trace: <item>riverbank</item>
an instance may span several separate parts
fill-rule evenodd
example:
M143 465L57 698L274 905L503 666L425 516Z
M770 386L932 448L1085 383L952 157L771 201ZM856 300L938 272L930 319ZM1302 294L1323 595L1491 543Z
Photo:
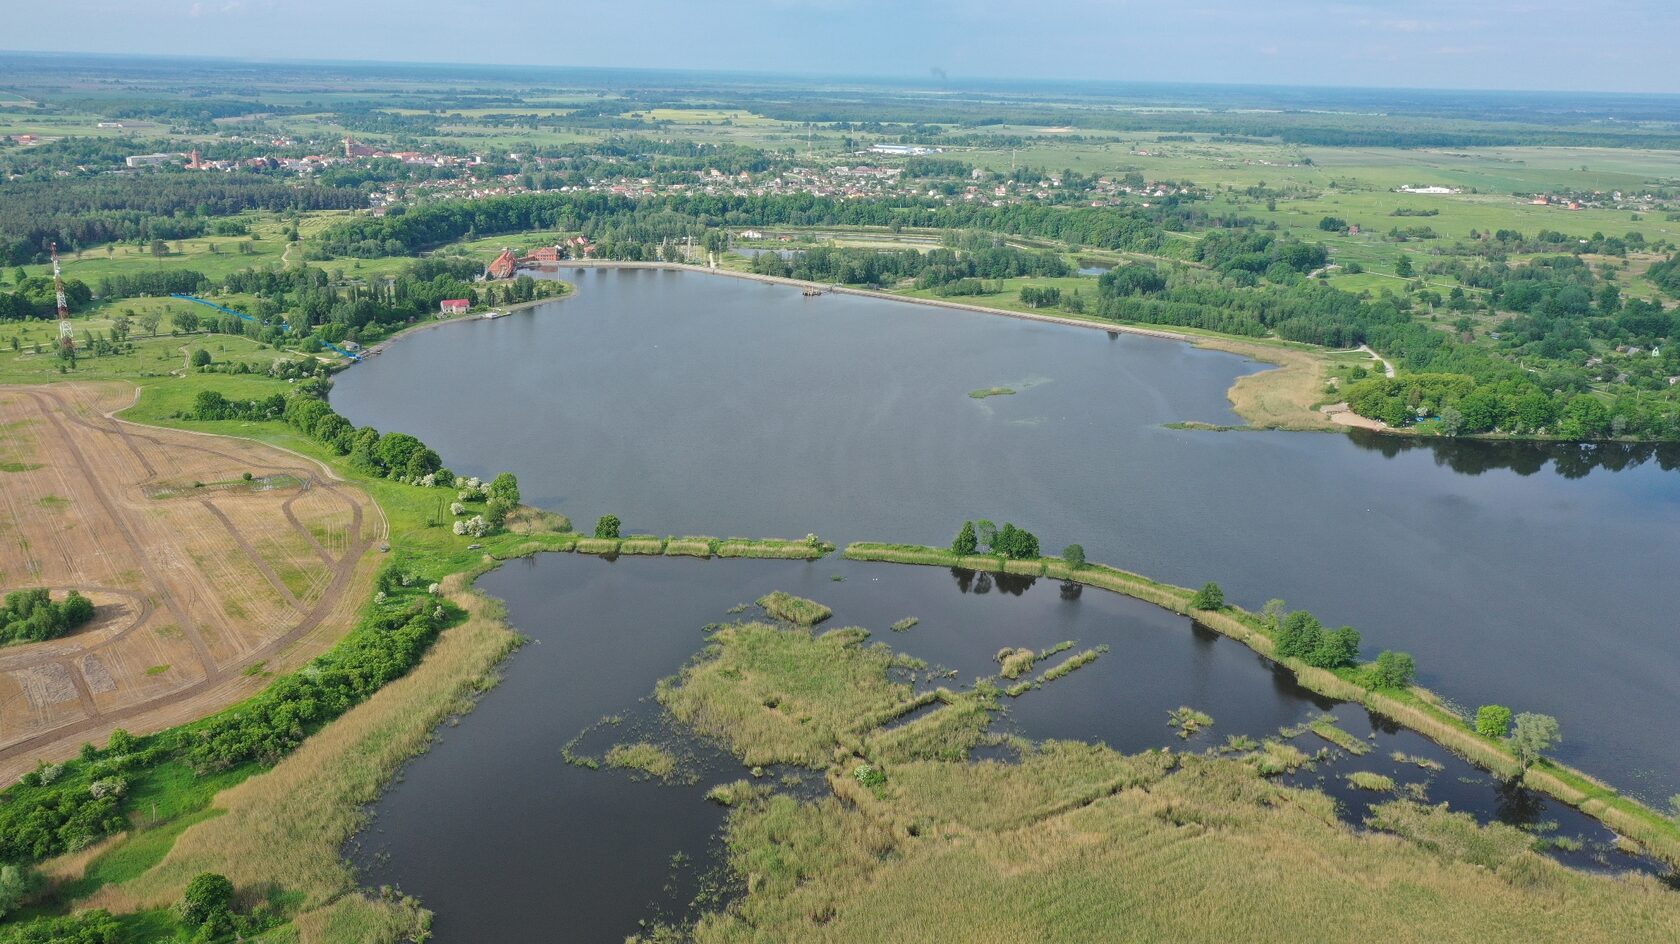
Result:
M464 314L447 318L438 318L406 327L386 338L364 349L360 353L363 358L378 355L400 339L425 331L457 324L489 320L484 312L473 314ZM553 280L563 286L563 291L557 295L520 302L494 306L494 310L510 314L519 311L562 300L572 295L576 288L570 283L560 280Z
M1198 623L1246 645L1260 655L1290 670L1302 686L1331 698L1357 703L1427 738L1505 779L1521 778L1524 785L1583 811L1614 831L1641 844L1650 855L1680 870L1680 823L1581 771L1545 758L1527 769L1504 743L1478 735L1466 721L1447 709L1440 698L1422 687L1376 690L1349 673L1319 669L1292 658L1280 657L1260 615L1229 605L1215 611L1198 609L1190 604L1196 592L1101 564L1087 564L1076 569L1060 559L1012 560L990 555L960 555L935 547L855 542L843 551L848 559L961 568L1057 579L1120 593L1195 619Z

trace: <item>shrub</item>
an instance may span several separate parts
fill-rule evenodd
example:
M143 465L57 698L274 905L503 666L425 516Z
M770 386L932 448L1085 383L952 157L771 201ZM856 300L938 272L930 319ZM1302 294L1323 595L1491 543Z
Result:
M1484 705L1479 708L1476 715L1475 726L1477 733L1484 737L1497 740L1504 739L1508 734L1513 715L1509 708L1498 705Z
M510 507L518 504L520 500L520 492L516 477L511 472L502 472L489 485L487 490L489 499L493 501L500 500Z
M64 917L44 917L18 924L8 925L0 939L7 944L116 944L124 939L124 928L108 911L92 910Z
M1225 602L1222 589L1216 582L1208 581L1193 596L1190 602L1192 608L1203 610L1219 610L1224 608Z
M234 889L230 880L218 873L204 872L194 877L188 884L176 906L176 910L183 923L193 929L202 929L208 926L226 925L231 929Z
M212 363L212 356L206 349L200 348L193 351L190 360L191 366L197 368L206 367Z
M137 739L123 728L117 728L112 731L108 737L107 748L108 752L114 755L122 755L132 752L137 745Z
M1348 625L1324 634L1318 644L1304 659L1308 664L1320 668L1332 669L1352 666L1357 662L1361 638L1359 632Z
M596 524L594 534L596 538L616 539L620 537L621 521L618 516L610 514L601 515Z
M1317 648L1322 638L1323 626L1309 611L1301 610L1288 613L1282 620L1278 627L1276 641L1276 652L1280 657L1302 659Z
M0 919L14 911L34 889L38 883L38 876L29 868L13 865L0 866Z
M1077 569L1082 568L1086 563L1085 551L1080 544L1074 543L1064 548L1062 555L1064 561L1070 568Z
M1384 650L1378 657L1372 667L1370 678L1373 687L1399 689L1410 685L1415 674L1415 660L1407 653Z
M855 780L865 788L876 789L885 785L887 781L886 775L878 768L867 763L860 765L854 769L853 774Z

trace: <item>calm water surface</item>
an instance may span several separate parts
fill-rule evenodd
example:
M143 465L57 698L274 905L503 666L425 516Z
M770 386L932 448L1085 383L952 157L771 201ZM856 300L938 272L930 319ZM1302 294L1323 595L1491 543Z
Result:
M1463 446L1447 449L1334 435L1170 431L1172 420L1237 423L1224 394L1235 378L1263 367L1242 358L1152 339L848 296L801 297L797 289L675 271L561 270L579 286L577 296L501 319L419 333L338 379L333 402L352 421L420 435L459 473L517 472L527 499L586 522L612 511L631 529L667 534L799 535L944 544L966 517L1013 521L1038 533L1049 551L1077 540L1091 557L1184 585L1217 579L1234 601L1257 608L1273 596L1362 630L1371 645L1413 651L1425 683L1469 706L1489 701L1558 715L1566 739L1558 755L1647 798L1680 792L1680 757L1661 722L1680 706L1680 478L1674 453ZM971 400L968 390L1010 385L1018 395Z

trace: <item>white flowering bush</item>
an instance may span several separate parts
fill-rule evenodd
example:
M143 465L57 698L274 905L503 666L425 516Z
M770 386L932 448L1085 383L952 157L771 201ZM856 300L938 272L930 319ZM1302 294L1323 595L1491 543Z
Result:
M96 799L108 796L120 797L125 795L128 785L125 779L121 777L111 777L92 781L89 788L91 796Z
M467 526L468 522L465 520L456 520L453 524L453 533L459 536L463 536L467 534Z
M429 595L437 595L441 589L441 584L434 582L429 585L427 591Z
M466 506L462 503L458 501L451 504L450 509L452 514L456 516L463 516L466 512Z

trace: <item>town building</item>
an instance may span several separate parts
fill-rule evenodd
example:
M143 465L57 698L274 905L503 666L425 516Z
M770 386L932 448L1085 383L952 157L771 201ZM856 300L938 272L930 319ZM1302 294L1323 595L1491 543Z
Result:
M498 257L491 263L487 269L488 276L493 279L503 279L512 278L517 268L517 260L511 249L504 249Z
M470 303L468 299L445 299L440 302L440 309L442 314L461 314L467 312L470 307Z

